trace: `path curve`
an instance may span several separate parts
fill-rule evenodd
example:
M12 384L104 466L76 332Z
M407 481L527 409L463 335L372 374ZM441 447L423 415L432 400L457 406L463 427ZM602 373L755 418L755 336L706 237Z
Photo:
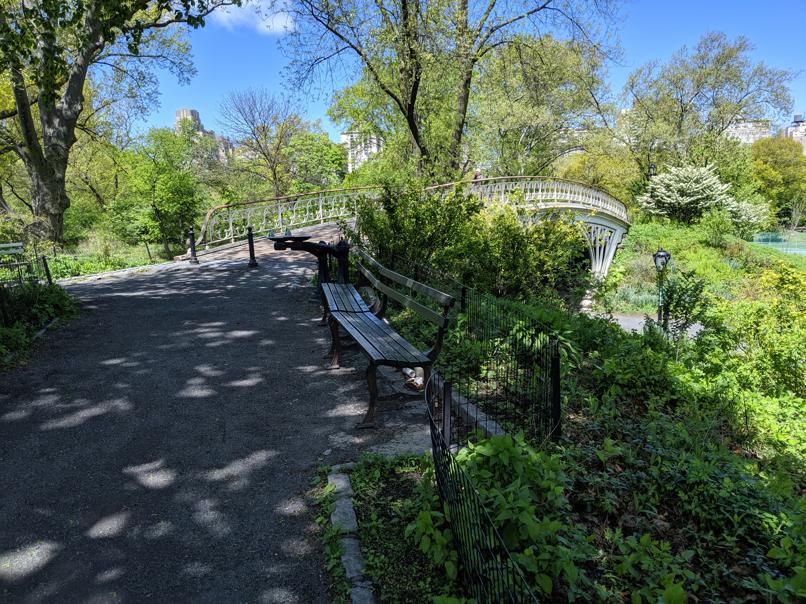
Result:
M425 437L418 442L425 448L428 434L422 405L396 402L381 416L385 427L374 432L353 429L367 407L363 360L355 355L334 373L323 368L328 339L326 328L318 327L319 310L308 283L313 267L308 254L278 253L261 242L258 269L245 268L245 249L234 249L195 268L185 263L68 286L84 302L81 316L63 328L49 332L26 365L0 375L0 602L327 602L323 559L309 491L318 466L355 459L359 451L402 438Z

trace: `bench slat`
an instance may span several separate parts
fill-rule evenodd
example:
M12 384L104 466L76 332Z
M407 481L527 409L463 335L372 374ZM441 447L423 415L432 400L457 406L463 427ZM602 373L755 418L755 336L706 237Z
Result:
M413 362L421 360L423 355L389 326L370 313L360 314L353 313L345 318L351 328L360 333L371 342L382 358L389 360L397 360L405 362Z
M357 313L335 312L331 315L356 341L375 361L384 361L407 366L430 365L430 359L423 354L399 335L389 326L370 313Z
M452 306L455 300L452 296L439 291L429 286L393 271L383 266L363 250L359 248L356 253L365 263L384 276L396 282L431 298L443 306Z
M370 310L357 291L351 284L323 283L321 287L330 310L334 311L353 312L370 312Z
M357 265L358 268L370 282L372 286L405 307L412 309L426 319L441 328L447 326L449 319L420 303L406 296L380 281L372 272L359 262Z

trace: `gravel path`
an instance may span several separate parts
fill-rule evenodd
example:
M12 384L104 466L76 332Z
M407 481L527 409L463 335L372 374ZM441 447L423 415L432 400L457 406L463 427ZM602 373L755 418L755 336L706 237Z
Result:
M316 326L320 313L307 283L314 267L308 254L275 252L261 242L258 269L246 269L243 249L228 252L221 258L206 256L198 268L183 263L68 286L84 303L80 317L61 329L48 332L28 363L0 377L0 602L327 602L322 550L307 491L319 465L354 460L360 450L388 447L392 441L424 450L428 436L420 402L382 404L380 430L359 432L354 427L366 409L365 362L355 352L337 372L324 369L328 329Z

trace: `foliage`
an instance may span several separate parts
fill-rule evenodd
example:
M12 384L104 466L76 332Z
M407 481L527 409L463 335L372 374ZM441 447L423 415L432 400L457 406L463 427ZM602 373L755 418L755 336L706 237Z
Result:
M607 20L612 14L613 1L602 1L591 5L562 0L555 5L494 2L488 6L435 0L422 3L415 11L407 3L395 0L372 2L364 0L359 2L300 0L284 4L282 9L292 15L295 25L288 43L295 58L296 76L305 81L322 69L333 68L338 60L365 79L364 92L372 89L371 95L386 116L393 116L400 133L408 136L410 152L416 156L424 172L433 175L461 171L464 140L473 88L481 60L495 49L508 44L516 33L538 33L544 28L582 40L594 51L601 47L593 19Z
M582 142L576 133L568 134L571 129L588 129L598 122L593 99L600 96L603 80L601 57L586 46L545 35L538 37L522 35L514 37L510 44L494 49L480 63L470 120L469 139L479 165L485 166L487 175L538 175L544 173L555 159L580 146Z
M711 166L700 168L687 166L678 168L671 168L668 172L655 176L650 182L647 192L636 200L638 205L649 214L666 217L687 224L695 222L709 209L726 205L730 199L727 193L729 186L720 182Z
M791 217L795 205L799 198L806 196L806 157L803 153L803 149L798 142L787 138L776 137L760 139L752 145L753 170L761 185L760 191L774 203L774 209L780 219L786 219Z
M359 203L357 218L358 233L379 261L393 266L396 259L407 258L413 255L424 264L437 263L437 256L444 254L460 240L470 219L481 209L481 203L472 196L465 194L461 188L445 192L439 191L430 192L422 190L417 182L409 182L402 185L386 183L379 200L366 199Z
M111 96L99 108L107 107L122 98L136 96L155 88L156 79L146 65L161 66L185 80L192 69L186 59L188 48L168 27L181 22L195 28L204 24L204 17L221 4L232 4L221 0L156 0L149 2L99 0L95 2L39 2L34 5L6 2L0 3L0 73L11 88L13 108L0 111L0 135L4 147L8 146L25 166L30 182L31 209L49 236L60 243L63 238L63 215L70 203L66 190L66 173L77 130L90 125L79 121L86 106L93 106L85 94L90 83ZM93 81L90 75L91 67L98 77Z
M342 550L340 542L341 533L339 529L329 524L330 516L335 507L335 500L332 485L324 484L325 479L321 470L320 475L317 479L318 485L315 498L318 510L315 520L316 524L322 527L322 538L325 545L327 558L325 564L325 568L328 574L330 591L334 604L346 604L349 600L350 586L341 560Z
M742 36L731 41L723 32L705 34L693 49L681 48L665 65L653 62L640 67L630 75L624 87L623 96L629 108L622 116L621 125L615 132L628 147L642 174L648 174L650 164L680 166L695 160L704 146L709 146L738 120L769 120L790 111L792 100L786 85L795 74L768 66L751 58L752 44Z
M453 551L450 571L445 572L443 561L434 563L428 548L417 548L409 527L426 503L430 505L435 495L429 484L433 477L433 469L428 457L406 455L393 458L366 455L350 472L350 480L354 492L353 501L358 521L358 535L366 565L366 572L378 591L378 599L383 602L427 602L460 594L460 586L456 581L458 568L456 555Z
M0 287L0 367L4 366L26 351L30 347L33 335L52 319L66 319L75 315L78 308L78 302L57 285L48 286L32 283L12 288Z
M549 293L566 296L572 306L580 300L591 283L587 248L577 225L558 216L541 216L539 221L530 222L527 216L509 204L497 204L486 207L471 219L462 238L453 249L446 253L444 268L457 275L468 285L500 297L522 299L536 298Z
M171 257L173 247L185 243L188 228L193 225L199 209L199 201L192 161L192 131L182 129L177 133L167 129L152 129L142 146L130 155L130 173L123 190L111 208L112 228L125 241L132 243L139 241L161 242L166 257Z

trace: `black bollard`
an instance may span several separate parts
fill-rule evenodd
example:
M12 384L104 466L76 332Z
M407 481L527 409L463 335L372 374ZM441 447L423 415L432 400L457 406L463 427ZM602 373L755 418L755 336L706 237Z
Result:
M255 268L259 266L256 260L254 247L253 230L251 225L247 227L247 234L249 254L249 259L248 268Z
M191 226L189 230L190 257L189 262L192 264L200 264L196 254L194 228Z

